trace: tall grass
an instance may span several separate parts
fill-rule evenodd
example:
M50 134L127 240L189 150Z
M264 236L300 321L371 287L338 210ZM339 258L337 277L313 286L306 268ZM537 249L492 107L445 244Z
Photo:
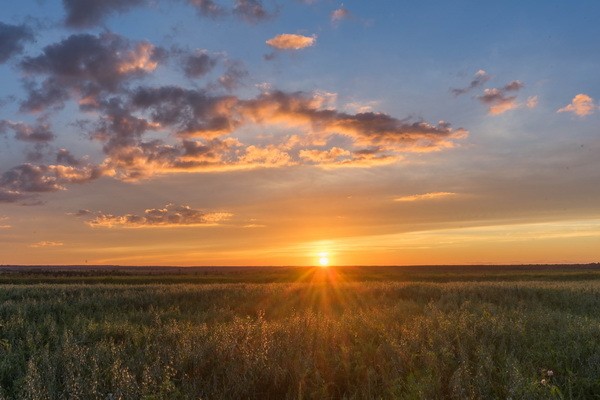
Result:
M296 398L502 399L600 398L600 282L451 282L447 283L347 282L324 280L312 283L131 285L77 284L0 285L0 399L199 399L242 398L271 399Z

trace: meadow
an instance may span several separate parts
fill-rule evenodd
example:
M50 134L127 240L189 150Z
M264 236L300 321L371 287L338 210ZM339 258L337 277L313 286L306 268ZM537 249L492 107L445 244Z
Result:
M0 399L379 399L600 399L600 265L581 266L439 267L238 268L103 268L0 268Z

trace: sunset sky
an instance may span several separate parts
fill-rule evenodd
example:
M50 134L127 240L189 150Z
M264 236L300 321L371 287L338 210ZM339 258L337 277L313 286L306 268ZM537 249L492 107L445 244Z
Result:
M0 264L236 265L315 265L325 256L332 265L370 265L518 263L579 263L600 261L600 4L597 0L526 2L437 1L221 0L26 0L3 3L0 17Z

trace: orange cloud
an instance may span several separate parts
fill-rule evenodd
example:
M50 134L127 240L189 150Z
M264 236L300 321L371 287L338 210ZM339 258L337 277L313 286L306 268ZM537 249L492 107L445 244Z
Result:
M394 201L401 202L411 202L427 200L434 200L457 196L457 194L452 192L432 192L430 193L420 194L404 196L394 199Z
M117 69L120 73L129 73L135 71L151 72L155 70L158 64L158 63L154 58L155 47L149 43L145 42L143 43L138 43L134 50L129 51L123 61L119 65Z
M280 50L297 50L312 46L316 43L316 36L306 36L295 34L280 34L271 39L267 40L266 43L270 46Z
M110 214L99 213L92 219L85 222L92 227L114 228L112 227L131 228L153 228L176 227L211 226L217 225L222 221L229 219L233 214L226 212L213 212L207 213L190 207L185 205L179 206L170 204L161 209L149 209L145 210L143 215L128 214L119 216Z
M301 150L298 155L303 159L313 162L318 163L327 163L335 161L339 161L340 157L346 157L351 156L351 152L347 150L338 147L334 147L328 150L319 150L315 149L305 150Z
M240 157L239 162L240 164L254 166L259 165L263 167L280 167L294 164L289 154L273 145L262 147L252 145L247 147L244 154Z
M571 103L561 109L557 110L558 113L567 112L571 112L581 117L589 115L595 112L598 107L594 102L593 98L585 94L577 94L573 99Z

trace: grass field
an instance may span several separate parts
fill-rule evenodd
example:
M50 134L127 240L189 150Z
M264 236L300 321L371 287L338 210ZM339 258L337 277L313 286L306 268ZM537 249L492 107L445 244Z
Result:
M150 268L138 269L0 268L0 399L274 399L295 398L504 399L600 399L600 266L588 266L510 267L360 267L332 268L186 269Z

